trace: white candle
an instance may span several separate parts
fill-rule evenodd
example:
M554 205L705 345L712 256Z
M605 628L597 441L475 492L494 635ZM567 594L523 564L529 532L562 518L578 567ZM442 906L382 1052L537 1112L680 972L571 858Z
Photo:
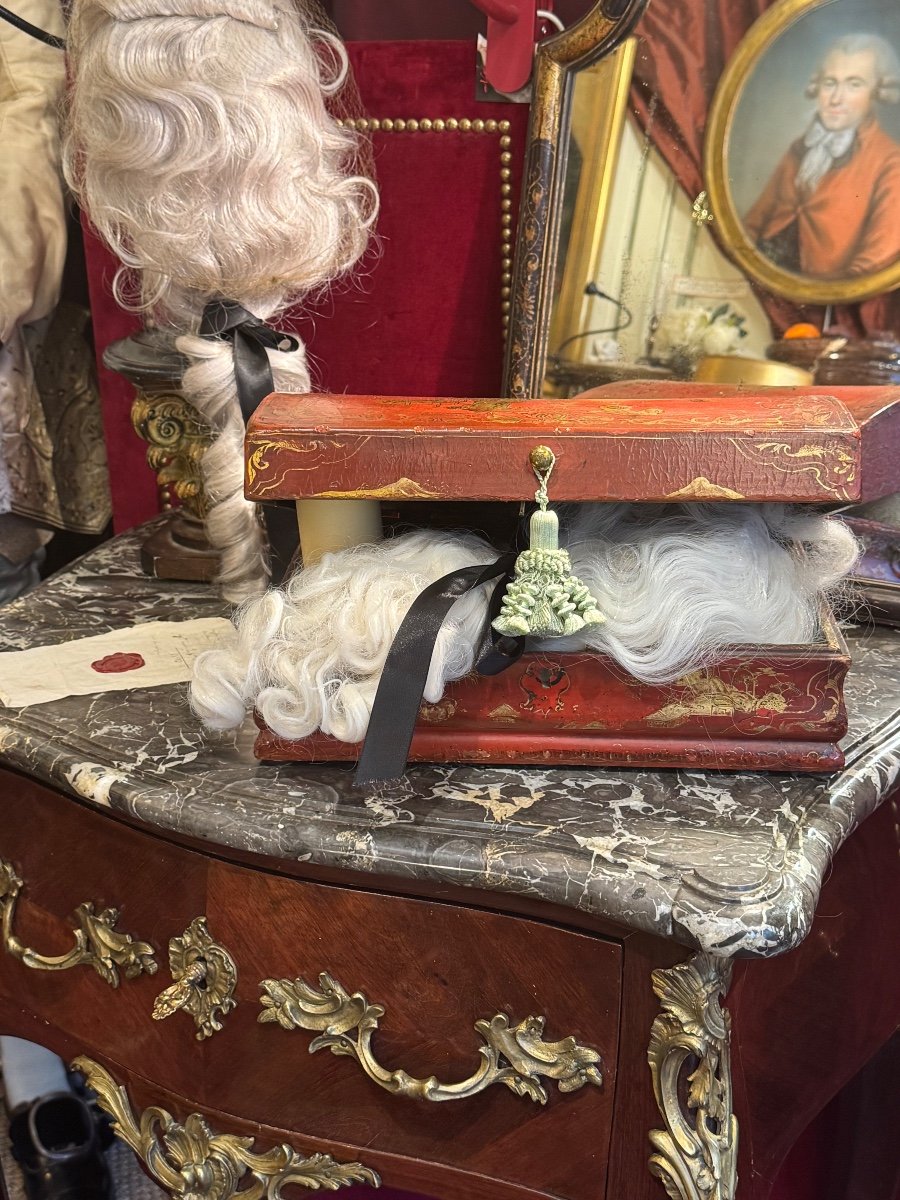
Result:
M302 499L296 501L297 517L303 566L309 566L319 561L325 553L342 550L357 545L380 541L383 536L380 501L376 500L338 499Z

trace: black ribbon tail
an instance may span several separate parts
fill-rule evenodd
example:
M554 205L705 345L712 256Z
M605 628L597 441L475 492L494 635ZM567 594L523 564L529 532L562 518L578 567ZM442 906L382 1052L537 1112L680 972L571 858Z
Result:
M417 596L402 622L388 654L376 693L366 736L354 780L356 786L399 779L405 770L415 725L422 699L436 639L442 625L456 601L473 589L498 576L507 576L514 566L516 555L510 552L488 565L462 568L435 581Z
M234 366L238 396L243 418L247 423L263 398L274 390L274 383L267 351L271 349L286 351L299 349L300 341L296 336L279 331L267 325L234 301L218 299L211 301L205 306L199 330L200 336L230 340L233 345Z
M293 335L278 331L267 325L234 301L218 299L209 302L204 309L199 330L200 336L230 340L232 344L236 386L241 413L246 424L264 398L274 390L274 381L267 351L273 349L285 351L299 349L301 341ZM263 502L261 508L269 543L271 581L276 586L280 584L296 556L299 540L294 509Z
M285 578L290 576L299 559L299 537L295 503L265 502L261 507L270 550L269 563L271 584L276 587L281 585Z

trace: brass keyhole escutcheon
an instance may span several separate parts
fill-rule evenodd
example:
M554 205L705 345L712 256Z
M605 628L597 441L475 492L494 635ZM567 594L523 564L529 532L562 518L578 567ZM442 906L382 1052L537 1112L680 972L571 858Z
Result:
M183 934L170 940L169 947L170 968L175 982L155 999L152 1015L155 1020L165 1019L182 1009L192 1016L197 1028L196 1039L203 1040L222 1028L223 1018L237 1005L233 995L236 986L237 972L234 960L225 948L212 939L203 916L198 916Z

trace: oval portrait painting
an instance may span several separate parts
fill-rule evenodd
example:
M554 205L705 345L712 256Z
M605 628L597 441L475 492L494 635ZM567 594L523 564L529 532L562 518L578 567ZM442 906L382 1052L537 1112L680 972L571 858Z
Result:
M798 301L825 303L859 300L900 286L900 0L781 0L753 25L726 68L712 106L705 147L705 168L712 209L723 242L740 265L767 289Z

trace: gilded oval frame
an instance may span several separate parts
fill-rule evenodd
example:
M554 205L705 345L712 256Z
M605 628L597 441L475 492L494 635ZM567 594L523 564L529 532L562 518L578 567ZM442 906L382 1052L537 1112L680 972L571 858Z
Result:
M732 198L728 170L728 147L733 119L744 89L756 67L768 50L790 27L815 10L848 0L781 0L758 18L745 35L721 76L711 105L704 143L704 177L719 238L727 252L748 275L768 291L799 303L828 304L861 301L900 287L900 259L876 271L843 279L819 279L813 276L796 274L779 267L750 241Z

